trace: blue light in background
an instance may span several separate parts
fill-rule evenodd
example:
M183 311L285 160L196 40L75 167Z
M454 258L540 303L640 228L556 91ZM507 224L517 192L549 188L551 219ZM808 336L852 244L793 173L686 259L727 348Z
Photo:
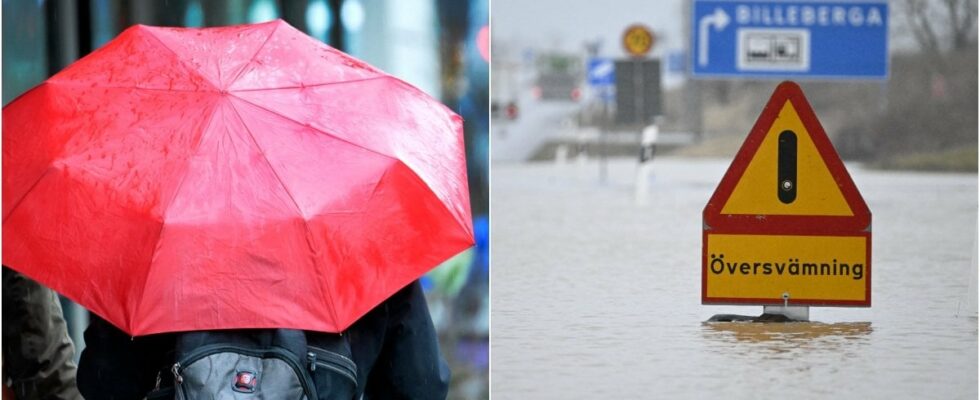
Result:
M204 19L203 10L199 2L195 0L189 3L185 11L184 16L184 25L188 27L203 27L204 23Z
M275 2L271 0L256 0L253 4L250 10L249 10L247 18L250 23L256 23L270 21L280 17Z
M322 41L327 41L327 35L331 27L332 20L331 11L325 0L311 1L308 5L306 13L306 23L310 34L318 39Z
M341 7L341 17L343 24L347 31L352 32L356 32L361 29L365 21L365 10L360 0L346 0Z

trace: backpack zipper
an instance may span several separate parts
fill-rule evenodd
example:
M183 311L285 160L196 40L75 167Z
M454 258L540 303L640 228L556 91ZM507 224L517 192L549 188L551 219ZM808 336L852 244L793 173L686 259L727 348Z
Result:
M307 353L307 358L310 364L310 371L314 373L318 366L327 368L340 374L350 380L355 386L357 385L356 372L356 367L351 360L341 355L321 349L310 346L318 351L311 351ZM318 360L318 352L328 360Z
M312 345L308 345L309 348L325 355L332 358L343 364L350 366L350 368L355 368L356 364L353 360L339 353L316 346Z
M225 352L237 353L258 358L266 358L270 357L282 360L295 372L303 388L304 392L309 394L312 398L316 398L316 393L315 388L311 381L311 377L299 363L291 353L281 348L277 347L261 350L253 350L235 346L223 345L219 344L217 345L206 345L193 352L184 358L183 365L179 361L174 364L171 370L178 386L182 384L183 380L181 373L186 367L201 359L214 354Z

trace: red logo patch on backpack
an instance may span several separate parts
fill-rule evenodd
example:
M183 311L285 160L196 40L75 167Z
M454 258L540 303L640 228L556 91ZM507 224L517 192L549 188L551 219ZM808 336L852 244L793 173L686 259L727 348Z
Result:
M233 390L244 393L254 393L258 382L257 374L255 372L247 371L238 371L236 375L234 384L233 385Z

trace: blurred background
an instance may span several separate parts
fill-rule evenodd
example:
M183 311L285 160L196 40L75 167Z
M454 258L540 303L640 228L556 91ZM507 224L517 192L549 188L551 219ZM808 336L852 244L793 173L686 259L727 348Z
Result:
M488 283L488 183L489 13L488 0L47 0L2 0L2 98L4 106L24 92L105 43L133 24L200 27L255 23L281 18L305 33L408 82L435 97L464 118L467 165L477 246L440 266L423 279L441 345L453 371L450 398L488 398L488 342L489 338ZM89 320L86 310L63 299L63 307L77 354L85 347L81 336Z
M662 141L684 145L681 154L708 156L732 156L758 115L760 100L770 94L778 79L693 79L691 75L691 1L679 0L661 1L654 7L641 0L621 0L602 8L586 1L537 1L530 5L508 0L494 1L493 57L494 158L504 160L552 158L556 146L569 137L557 138L553 130L538 128L538 119L554 111L578 127L596 127L601 122L602 92L586 76L589 58L627 59L628 55L621 44L622 33L630 24L643 23L655 34L654 46L647 58L659 60L662 96L659 95ZM886 79L816 79L804 76L797 78L817 112L826 131L845 160L863 161L875 167L926 170L977 171L977 49L976 2L967 0L889 0L888 33L888 75ZM623 147L614 144L631 140L627 137L609 138L609 151L634 152L633 144ZM510 146L507 133L534 129L534 135ZM556 87L552 82L564 74L567 88ZM613 134L627 128L616 121ZM586 145L598 139L587 139Z
M975 398L977 394L977 210L978 135L977 2L973 0L623 0L600 2L584 0L493 0L491 122L493 305L492 392L502 398L875 398ZM810 323L786 324L706 323L713 314L760 315L760 306L702 306L702 211L777 85L786 79L798 82L873 215L871 308L809 307Z

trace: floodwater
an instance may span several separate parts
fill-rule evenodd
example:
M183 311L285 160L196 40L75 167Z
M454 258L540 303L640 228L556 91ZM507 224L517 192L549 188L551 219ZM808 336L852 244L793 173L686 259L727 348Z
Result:
M612 160L607 183L599 184L597 163L566 164L493 164L491 275L492 294L491 391L500 399L657 398L806 399L810 398L903 399L976 399L978 395L978 328L975 287L977 220L977 175L869 171L852 164L847 167L873 213L872 308L810 308L810 323L768 324L702 322L719 313L760 315L761 306L701 306L700 296L701 211L727 167L729 160L656 158L647 203L638 206L633 195L635 160Z

